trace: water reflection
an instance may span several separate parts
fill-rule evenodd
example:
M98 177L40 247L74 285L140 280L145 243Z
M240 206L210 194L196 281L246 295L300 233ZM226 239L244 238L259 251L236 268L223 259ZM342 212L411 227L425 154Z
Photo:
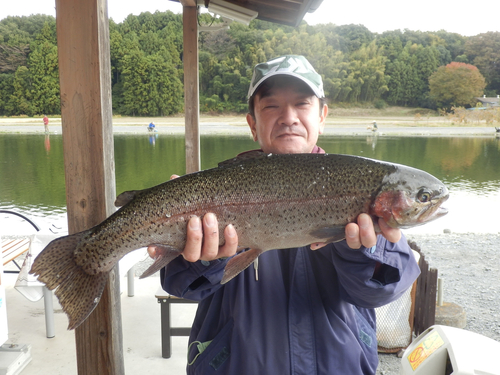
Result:
M149 143L154 147L156 143L156 138L157 140L158 134L156 133L154 134L150 134L149 137Z
M378 137L378 133L373 133L375 134L366 137L366 143L371 146L372 151L376 151L375 150L377 143Z
M429 172L444 181L449 188L451 196L446 205L451 213L438 221L410 231L439 232L446 228L459 232L500 232L499 225L493 215L500 210L500 142L498 138L432 137L384 137L374 133L363 137L330 136L320 138L319 145L328 152L357 155L409 165ZM0 208L22 210L38 217L44 217L59 222L65 213L65 190L62 141L61 135L40 135L0 134ZM127 190L144 189L168 180L172 174L183 174L185 170L184 136L169 136L156 133L152 135L116 135L114 139L117 193ZM205 136L201 138L202 169L214 167L221 161L234 157L237 153L258 147L249 136Z
M45 149L48 155L50 151L50 136L51 135L47 134L45 136L45 141L44 143Z

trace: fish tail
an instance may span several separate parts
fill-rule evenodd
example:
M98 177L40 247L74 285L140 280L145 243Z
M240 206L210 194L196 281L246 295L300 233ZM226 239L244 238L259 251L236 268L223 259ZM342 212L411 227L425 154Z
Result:
M179 250L171 246L162 244L153 244L148 247L156 247L156 255L154 259L154 263L140 276L140 279L145 278L153 274L161 269L167 265L180 254Z
M101 296L107 281L109 272L99 273L95 275L91 275L85 272L82 267L75 262L74 251L81 239L88 232L82 232L72 235L58 238L52 241L36 258L29 273L38 276L38 280L42 282L51 290L56 289L55 293L58 298L63 310L67 315L69 319L68 329L71 330L77 327L87 318L97 305Z

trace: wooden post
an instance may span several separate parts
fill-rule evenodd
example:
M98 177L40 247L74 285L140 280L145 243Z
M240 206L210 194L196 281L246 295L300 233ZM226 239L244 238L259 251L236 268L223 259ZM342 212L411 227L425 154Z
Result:
M56 0L56 17L58 44L63 140L66 186L66 192L69 232L73 233L84 230L102 221L114 211L115 187L111 95L111 80L107 0ZM118 271L117 266L111 273L105 290L97 307L88 319L75 330L78 374L98 375L115 374L124 374L123 347Z
M187 6L183 4L183 37L184 45L183 52L184 74L185 106L185 140L186 162L186 173L192 173L200 170L200 145L199 122L199 79L198 56L198 40L197 17L197 6Z

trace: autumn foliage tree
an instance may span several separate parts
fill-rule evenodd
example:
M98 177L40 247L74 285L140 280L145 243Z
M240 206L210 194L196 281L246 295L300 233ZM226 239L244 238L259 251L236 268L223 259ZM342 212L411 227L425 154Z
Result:
M464 106L472 106L476 102L475 97L481 96L486 85L484 77L475 66L469 64L457 62L453 62L447 65L439 67L437 71L432 74L429 78L430 96L436 103L438 107L445 108Z

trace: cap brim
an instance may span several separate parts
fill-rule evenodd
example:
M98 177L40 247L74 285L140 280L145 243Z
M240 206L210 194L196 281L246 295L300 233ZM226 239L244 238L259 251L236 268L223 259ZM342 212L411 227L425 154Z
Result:
M300 80L306 84L313 92L318 98L324 97L324 93L318 89L318 87L308 80L302 76L293 72L288 72L279 71L270 73L260 79L257 84L253 86L253 90L251 87L248 93L248 98L254 95L254 94L265 81L272 77L279 76L279 75L284 76L289 76L294 77Z

